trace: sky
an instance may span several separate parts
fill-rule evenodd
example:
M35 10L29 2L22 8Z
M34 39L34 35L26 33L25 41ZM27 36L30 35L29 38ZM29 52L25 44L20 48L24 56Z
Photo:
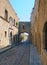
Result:
M36 0L9 0L13 8L17 14L17 16L18 16L20 21L30 21L30 18L32 10L34 6L34 1Z

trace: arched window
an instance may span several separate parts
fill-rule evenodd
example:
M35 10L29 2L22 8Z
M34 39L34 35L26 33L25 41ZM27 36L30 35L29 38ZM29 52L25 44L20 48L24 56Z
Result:
M6 8L5 11L5 19L8 20L8 12Z
M47 20L46 23L44 25L43 34L45 35L43 36L44 38L45 43L44 41L44 47L46 51L47 49Z
M7 37L7 31L5 31L5 37Z

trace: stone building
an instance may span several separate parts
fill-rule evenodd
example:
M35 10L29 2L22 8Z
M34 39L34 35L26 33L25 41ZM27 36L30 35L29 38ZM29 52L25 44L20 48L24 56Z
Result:
M18 29L16 25L16 24L18 21L18 17L14 10L13 9L9 1L10 0L0 0L0 48L3 48L13 43L11 42L14 40L13 37L15 35L18 33Z
M28 22L24 21L20 21L19 24L19 26L18 31L19 35L23 33L30 35L28 37L29 41L31 37L31 35L30 37L31 33L31 22L27 21Z
M41 58L43 65L47 65L47 0L35 0L35 2L33 10L31 14L31 31L32 37L32 41L37 48L38 51L41 56Z
M29 34L30 32L31 27L30 29L31 26L31 22L28 22L22 21L20 22L19 23L19 33L24 33L25 32Z

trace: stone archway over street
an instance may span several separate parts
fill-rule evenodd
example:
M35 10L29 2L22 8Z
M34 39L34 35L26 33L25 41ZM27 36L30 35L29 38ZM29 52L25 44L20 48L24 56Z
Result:
M27 38L29 38L29 34L25 32L20 34L21 42L23 42L30 39Z

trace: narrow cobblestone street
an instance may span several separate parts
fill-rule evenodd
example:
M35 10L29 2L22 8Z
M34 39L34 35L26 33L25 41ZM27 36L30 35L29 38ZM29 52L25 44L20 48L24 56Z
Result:
M0 65L47 65L47 0L0 0Z
M15 46L15 47L7 51L2 54L0 54L0 65L29 65L29 57L30 49L30 45L28 43L24 42L22 44L21 42L19 46Z
M41 65L41 61L39 55L38 55L35 47L31 44L30 43L29 41L25 41L25 42L18 43L21 45L16 46L11 49L7 51L2 54L0 54L0 65Z
M42 65L41 62L40 57L37 52L36 48L30 41L29 43L28 36L29 35L25 35L23 39L22 38L21 42L18 43L18 45L13 47L5 52L4 51L1 55L0 53L0 65Z

